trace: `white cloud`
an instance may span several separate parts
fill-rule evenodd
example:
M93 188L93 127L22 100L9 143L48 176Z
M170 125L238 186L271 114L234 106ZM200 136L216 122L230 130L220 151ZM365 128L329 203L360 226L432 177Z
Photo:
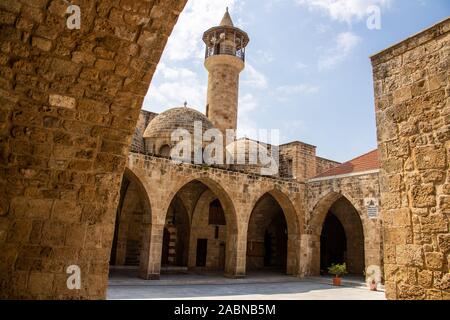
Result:
M307 94L311 94L316 93L319 91L319 87L306 84L300 84L296 85L288 85L280 86L276 88L276 94L279 95L284 96L288 95Z
M323 55L319 59L318 66L319 70L332 69L347 58L347 57L355 48L361 41L360 37L351 32L344 32L339 34L335 40L335 46L325 51Z
M203 85L197 74L186 68L180 67L167 67L163 62L158 65L157 73L155 74L160 80L158 84L152 83L146 96L144 102L144 108L149 109L155 112L160 112L172 107L182 106L185 100L187 101L189 107L205 112L204 108L206 96L206 85Z
M367 10L370 6L375 5L382 7L389 7L392 0L295 0L296 3L300 5L305 6L310 10L316 10L323 11L327 14L334 20L350 23L356 20L360 20L367 16Z
M262 73L256 69L252 65L247 62L246 65L245 70L242 74L242 83L256 89L263 89L267 88L268 82L266 76Z
M295 63L295 67L300 70L304 70L304 69L308 68L308 65L305 64L299 61L300 62Z
M268 51L259 49L254 54L254 59L258 62L264 64L270 63L274 61L275 59L275 57L269 52Z
M169 60L185 60L193 58L203 59L204 45L202 39L203 32L213 26L218 25L225 11L227 5L232 15L235 8L238 8L236 0L192 0L187 3L185 8L182 12L176 25L168 41L165 54Z

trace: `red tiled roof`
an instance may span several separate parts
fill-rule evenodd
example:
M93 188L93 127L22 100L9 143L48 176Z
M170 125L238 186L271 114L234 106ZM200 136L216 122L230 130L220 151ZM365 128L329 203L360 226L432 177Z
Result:
M318 178L335 176L367 171L379 169L380 168L379 155L378 148L372 151L342 164L328 170L318 175L313 178Z

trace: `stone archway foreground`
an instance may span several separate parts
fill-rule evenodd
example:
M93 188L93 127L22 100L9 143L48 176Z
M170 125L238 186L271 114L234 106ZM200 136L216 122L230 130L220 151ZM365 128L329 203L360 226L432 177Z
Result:
M66 2L58 0L48 1L0 1L0 10L2 17L0 28L1 55L0 126L0 165L2 177L0 187L0 298L78 298L97 299L106 297L108 263L113 235L115 213L121 179L130 142L141 105L167 40L187 0L157 1L137 0L129 1L75 0L70 3L80 6L82 18L81 30L69 30L66 26ZM81 271L81 290L69 290L66 284L67 276L66 270L69 265L77 265Z
M319 199L313 208L308 223L309 241L308 260L306 274L318 275L327 268L330 264L346 262L349 273L362 275L366 270L366 268L373 265L382 268L382 251L380 247L381 237L379 230L379 221L370 219L362 212L362 208L358 205L356 201L349 196L338 192L330 192ZM321 243L329 236L338 237L336 233L340 232L341 227L345 243L341 249L340 256L332 255L331 261L323 261L325 253L320 251L332 248ZM328 228L333 227L333 220L335 221L334 232ZM339 238L335 238L333 241L339 241Z

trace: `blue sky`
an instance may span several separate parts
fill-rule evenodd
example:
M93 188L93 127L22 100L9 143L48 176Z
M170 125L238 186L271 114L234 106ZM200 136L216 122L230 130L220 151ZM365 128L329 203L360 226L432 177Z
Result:
M343 162L376 148L376 133L370 56L450 16L450 1L446 0L216 0L189 0L168 42L146 97L143 108L154 112L160 112L182 104L186 100L191 107L205 113L207 78L207 73L203 65L204 47L201 39L203 31L218 24L227 5L235 25L249 33L250 41L246 53L246 69L242 72L239 96L238 135L256 138L255 129L280 129L280 143L297 140L316 145L317 155ZM371 30L367 28L367 7L375 5L381 9L381 30Z

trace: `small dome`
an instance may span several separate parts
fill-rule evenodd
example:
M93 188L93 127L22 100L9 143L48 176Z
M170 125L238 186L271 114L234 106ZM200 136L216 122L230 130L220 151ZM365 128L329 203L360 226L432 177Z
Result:
M194 132L194 125L195 121L200 121L202 124L202 128L203 132L209 129L213 128L213 126L209 119L203 114L196 110L186 107L176 107L178 108L173 108L161 113L151 120L146 129L143 136L145 138L152 138L169 137L173 131L179 128L188 130L192 135Z
M278 172L278 165L271 155L271 148L267 144L249 139L245 138L234 141L226 146L226 152L233 157L233 164L237 169L260 174L265 174L260 169L274 167ZM268 175L272 175L277 173L274 173Z

